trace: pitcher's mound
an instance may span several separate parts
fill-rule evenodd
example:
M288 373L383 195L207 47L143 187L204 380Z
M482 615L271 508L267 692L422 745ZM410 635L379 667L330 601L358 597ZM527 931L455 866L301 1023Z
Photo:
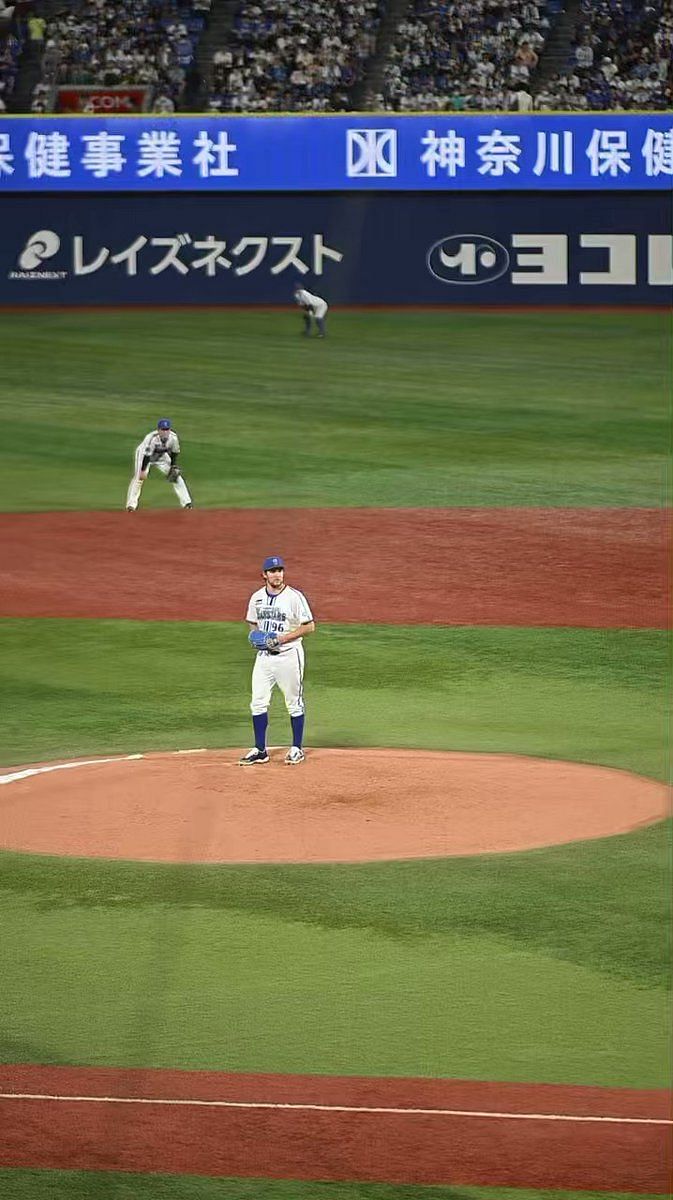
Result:
M3 776L0 846L17 851L149 861L212 863L352 862L466 855L520 850L626 832L663 818L667 811L665 787L654 781L613 769L514 756L376 749L352 750L309 750L304 764L284 766L284 752L272 751L270 764L240 768L236 751L157 754L47 768L20 779L17 770Z

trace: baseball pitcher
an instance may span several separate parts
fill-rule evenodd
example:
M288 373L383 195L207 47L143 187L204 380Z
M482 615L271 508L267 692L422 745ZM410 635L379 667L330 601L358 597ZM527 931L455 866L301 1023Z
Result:
M163 418L158 421L156 430L151 431L135 449L134 472L128 488L126 507L127 511L134 511L138 508L142 488L151 467L155 466L170 482L183 509L193 509L192 498L177 462L180 449L179 440L168 418Z
M310 336L314 321L318 338L325 338L325 320L328 309L326 301L320 297L311 293L297 285L294 291L295 302L302 308L304 315L304 325L303 336Z
M274 686L278 686L283 694L291 722L292 742L284 760L286 765L296 765L304 761L303 741L305 714L303 691L304 662L303 637L314 632L315 625L309 605L303 593L285 584L283 558L270 555L262 564L263 587L253 593L249 601L246 618L250 627L249 640L256 652L252 676L252 691L251 708L255 746L239 760L241 766L249 766L268 763L269 755L266 746L269 707Z

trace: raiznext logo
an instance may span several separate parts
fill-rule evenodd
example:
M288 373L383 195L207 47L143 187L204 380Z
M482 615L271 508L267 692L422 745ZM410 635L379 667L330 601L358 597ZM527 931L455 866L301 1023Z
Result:
M67 271L42 269L42 263L54 257L58 252L61 244L59 235L54 230L40 230L30 235L18 257L18 270L11 271L8 276L10 279L41 280L60 280L67 277Z

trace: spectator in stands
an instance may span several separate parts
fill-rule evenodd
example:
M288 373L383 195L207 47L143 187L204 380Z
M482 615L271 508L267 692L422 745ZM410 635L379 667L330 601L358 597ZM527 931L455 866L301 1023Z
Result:
M514 111L521 112L529 112L533 110L533 97L529 90L522 86L511 93L511 107Z
M593 65L594 57L594 51L592 46L588 37L585 37L576 48L575 53L575 61L577 66L581 69L585 69L589 68Z
M49 38L46 42L44 54L42 60L42 78L45 83L55 83L61 60L60 52L54 38Z
M524 40L519 45L514 55L514 63L519 66L525 66L528 70L529 74L537 66L539 59L537 54L532 47L528 40Z
M35 46L39 48L43 45L45 37L46 21L43 16L33 13L27 18L28 40Z
M175 112L175 104L171 97L164 94L161 94L155 98L152 107L153 113L168 114Z
M16 36L12 30L11 19L5 31L0 27L2 34L0 41L0 96L6 109L6 102L12 95L15 89L16 79L18 71L18 62L22 45L21 38Z

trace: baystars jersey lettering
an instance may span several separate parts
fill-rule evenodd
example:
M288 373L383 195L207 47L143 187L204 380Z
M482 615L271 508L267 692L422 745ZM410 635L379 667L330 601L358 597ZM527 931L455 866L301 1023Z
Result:
M279 594L270 595L264 586L251 596L246 616L247 622L256 622L260 629L268 633L281 633L294 631L299 625L312 621L313 617L305 596L298 590L286 585ZM280 654L287 653L302 643L303 638L298 638L289 643L280 647Z
M176 434L173 430L169 430L168 437L164 443L156 430L148 434L138 448L137 452L145 456L149 456L151 462L157 462L164 454L179 453L180 449L180 444Z

